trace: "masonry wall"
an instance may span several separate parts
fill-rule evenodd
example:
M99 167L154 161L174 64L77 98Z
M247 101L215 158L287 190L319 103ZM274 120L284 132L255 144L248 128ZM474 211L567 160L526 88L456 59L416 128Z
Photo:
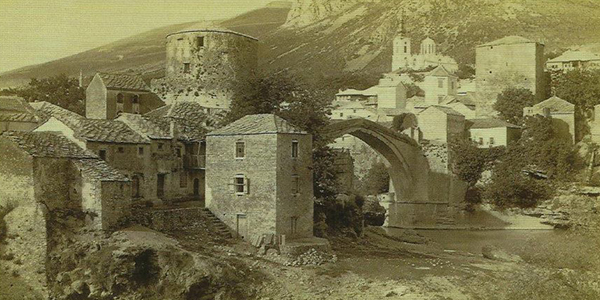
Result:
M88 86L86 90L86 117L94 119L105 119L107 115L106 99L107 95L107 91L99 76L96 75L92 80Z
M164 103L158 96L153 93L138 91L116 90L110 89L106 93L106 104L107 110L104 119L113 119L117 117L117 95L122 94L124 99L123 108L123 113L135 113L133 109L133 99L136 94L139 98L139 114L144 114L149 112L164 105Z
M56 209L71 209L80 210L82 201L80 183L69 160L65 158L37 158L33 160L35 198L39 202L44 203L50 212Z
M101 217L102 223L102 228L105 230L117 229L131 214L131 186L130 182L125 182L105 181L101 183L101 195L102 213Z
M254 39L238 34L219 31L191 31L169 35L166 42L166 77L151 82L154 92L167 101L178 99L198 101L205 107L218 108L227 108L231 100L247 92L252 88L251 81L254 77L257 66L258 56L257 57L258 42ZM198 37L203 37L204 41L203 45L198 44ZM190 64L186 72L184 64Z
M309 135L285 134L279 134L277 138L277 179L276 183L277 187L277 223L276 230L278 234L284 234L287 238L308 237L312 237L313 233L313 207L314 203L312 163L312 137ZM299 153L298 158L292 158L292 141L298 141ZM299 184L299 193L293 194L293 176L297 176ZM292 231L292 217L297 218L295 234Z
M523 43L519 44L498 45L490 46L481 46L476 48L476 82L478 91L483 92L484 89L490 92L499 93L513 83L509 81L504 83L500 80L498 80L498 76L506 76L513 75L520 80L519 85L528 88L535 94L540 91L536 96L541 100L544 83L543 69L544 65L543 60L544 59L543 52L544 46L537 43Z
M262 135L222 136L208 136L206 144L207 165L206 172L206 206L229 227L237 232L237 215L242 214L246 216L246 227L239 230L248 233L246 238L251 239L261 234L276 234L277 168L277 134L264 134ZM247 194L237 195L231 185L236 174L243 174L249 181L249 190ZM246 156L243 160L235 159L235 141L245 141Z
M418 117L419 128L423 134L423 139L435 141L446 142L448 134L449 126L448 116L444 113L436 109L428 109L419 114Z
M449 95L456 95L456 91L458 87L457 80L455 77L445 77L427 76L424 80L422 87L425 93L425 101L429 104L434 105L441 104L440 97L444 98ZM439 80L443 81L442 87L439 86Z

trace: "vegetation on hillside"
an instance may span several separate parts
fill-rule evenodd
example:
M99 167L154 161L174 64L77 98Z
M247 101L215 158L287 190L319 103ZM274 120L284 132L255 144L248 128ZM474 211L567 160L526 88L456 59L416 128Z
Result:
M19 88L5 89L0 91L0 95L10 95L22 97L29 102L44 101L54 104L77 113L81 115L85 115L85 90L79 87L79 83L77 79L68 77L64 74L60 74L52 77L40 79L32 78L27 86Z

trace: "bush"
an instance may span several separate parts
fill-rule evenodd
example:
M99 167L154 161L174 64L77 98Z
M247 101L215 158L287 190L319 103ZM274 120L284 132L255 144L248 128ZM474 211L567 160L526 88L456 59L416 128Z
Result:
M363 197L359 195L347 195L341 194L333 199L318 199L315 203L314 223L319 225L315 227L314 232L316 236L324 237L328 234L335 235L345 232L349 229L357 235L362 234L363 218L363 212L362 207L365 201ZM325 230L324 223L327 225Z
M376 197L368 197L365 202L365 205L363 206L363 210L365 225L378 226L382 226L385 221L386 209L380 205Z

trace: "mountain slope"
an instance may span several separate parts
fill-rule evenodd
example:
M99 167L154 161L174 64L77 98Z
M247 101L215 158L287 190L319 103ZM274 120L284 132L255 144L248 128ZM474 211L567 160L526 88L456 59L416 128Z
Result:
M192 22L163 27L137 35L97 48L74 55L46 63L22 68L0 74L0 88L24 84L31 78L36 77L40 78L65 73L70 76L78 76L81 69L85 76L91 76L99 71L108 72L116 72L126 70L133 70L144 74L148 77L158 77L163 73L165 58L165 38L167 34L190 28L204 28L213 23L203 22ZM289 8L281 7L269 7L252 11L223 22L214 22L229 29L242 32L260 38L281 26L286 20Z
M407 31L413 42L413 51L417 51L421 40L428 36L436 40L439 49L462 63L474 63L475 45L509 35L518 35L544 42L548 51L575 45L600 43L600 2L593 0L354 0L295 0L291 10L286 5L263 8L220 23L224 27L255 36L261 40L259 66L268 72L286 69L310 79L322 80L323 76L346 76L347 72L361 72L373 77L390 70L392 52L391 43L398 31L404 10ZM164 38L167 33L200 25L197 23L186 23L161 28L76 55L44 64L20 69L0 75L0 87L25 81L30 77L43 77L63 72L76 77L81 68L87 76L97 71L119 71L131 69L144 73L149 77L161 76L164 63Z

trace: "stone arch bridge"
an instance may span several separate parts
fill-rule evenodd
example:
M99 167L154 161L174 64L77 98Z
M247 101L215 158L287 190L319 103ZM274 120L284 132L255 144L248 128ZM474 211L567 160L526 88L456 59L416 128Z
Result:
M382 203L387 210L386 224L383 226L413 228L434 228L451 227L463 201L466 190L466 184L457 179L442 168L431 168L430 165L441 163L427 158L422 148L415 140L404 134L375 122L364 119L352 119L334 122L324 129L324 136L331 141L346 134L350 134L363 141L380 154L387 160L390 177L390 198Z

